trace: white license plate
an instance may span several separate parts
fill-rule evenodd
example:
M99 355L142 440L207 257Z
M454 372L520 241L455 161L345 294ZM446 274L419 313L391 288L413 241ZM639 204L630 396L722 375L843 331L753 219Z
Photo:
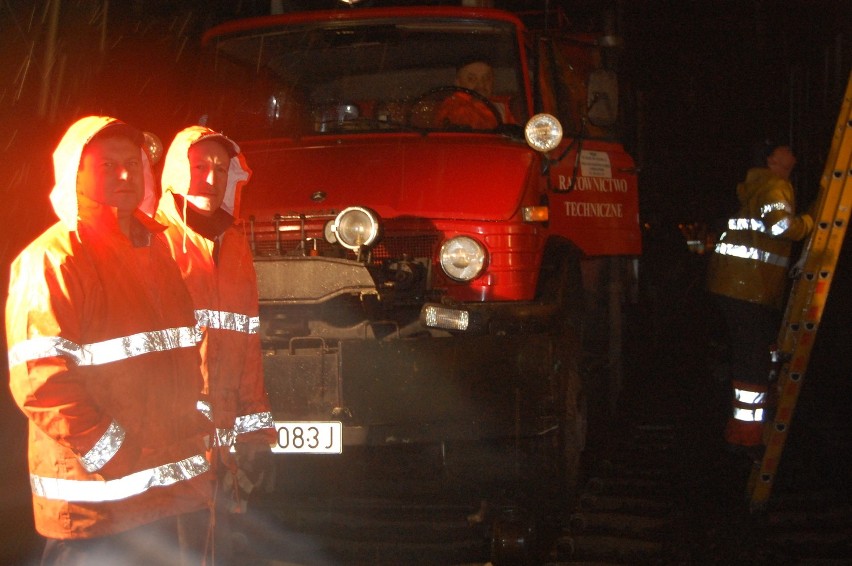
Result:
M277 433L277 442L272 451L278 453L342 454L342 423L334 421L322 422L315 421L295 422L288 422L276 421L275 425Z

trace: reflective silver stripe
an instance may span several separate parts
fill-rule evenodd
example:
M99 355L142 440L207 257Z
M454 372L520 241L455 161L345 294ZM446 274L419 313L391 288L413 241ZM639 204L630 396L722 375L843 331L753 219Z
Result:
M8 362L10 368L28 361L47 357L64 355L78 361L83 358L82 347L68 340L58 337L36 337L31 339L20 342L12 346L8 353Z
M266 428L274 428L274 421L271 412L265 412L236 418L234 428L230 429L217 428L215 441L217 446L232 446L235 442L237 434L245 433ZM211 421L213 421L212 410L209 402L200 399L197 403L197 409Z
M767 392L759 392L736 388L733 388L733 394L735 401L748 407L733 407L733 418L745 422L762 422L764 411L763 406L766 401Z
M235 418L235 425L233 429L217 429L217 441L220 446L233 446L236 440L237 435L248 433L268 428L273 430L275 426L271 412L263 412Z
M719 254L758 261L772 265L783 267L787 266L789 259L785 256L764 251L749 246L732 244L721 242L716 244L715 252Z
M235 443L236 437L236 432L232 429L222 429L216 428L216 441L218 446L231 446Z
M740 408L734 408L733 413L733 418L740 421L749 422L763 422L763 409L757 409L751 410Z
M222 429L218 428L215 430L214 445L217 446L229 446L233 444L235 437L234 431L230 429ZM212 408L209 402L205 400L199 400L197 403L197 410L203 414L208 420L213 421Z
M199 476L209 470L209 464L202 453L180 461L137 472L121 478L110 480L96 480L90 481L53 478L30 475L32 493L48 499L72 502L98 502L117 501L143 493L151 488L164 487Z
M765 227L762 221L760 220L749 218L732 218L728 220L728 229L734 231L747 230L761 232L765 232Z
M271 412L262 412L235 418L235 425L234 429L237 434L242 434L275 427L273 418Z
M788 203L784 201L776 201L776 202L763 205L760 210L760 216L763 217L772 212L781 210L792 214L792 206Z
M85 345L79 345L60 337L37 337L15 344L9 352L9 368L21 363L47 357L64 355L71 358L79 366L99 365L126 359L148 353L195 346L200 341L201 333L197 327L180 327L146 332Z
M83 466L88 472L92 473L100 469L116 454L123 442L125 437L125 431L117 422L113 420L103 435L89 451L81 457L81 462Z
M218 311L206 309L197 309L195 314L198 325L215 329L228 330L250 334L257 334L259 326L259 317L223 311Z
M787 230L790 224L790 217L785 217L774 224L767 230L765 224L760 220L745 218L733 218L728 220L728 229L732 231L753 231L763 233L768 233L774 236L778 236Z
M206 418L212 422L213 420L212 414L212 410L211 406L209 402L205 400L197 400L197 410L203 414Z
M770 231L771 235L778 236L782 234L789 228L790 224L790 217L785 217L779 221L775 224L771 226Z
M733 390L734 398L739 402L751 405L761 405L765 403L766 393L734 388Z

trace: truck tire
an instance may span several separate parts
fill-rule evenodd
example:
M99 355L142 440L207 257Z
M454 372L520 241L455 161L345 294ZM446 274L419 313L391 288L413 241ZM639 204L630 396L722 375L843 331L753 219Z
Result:
M560 385L559 389L561 404L557 454L560 465L558 488L564 490L564 498L572 501L575 497L581 473L581 461L586 442L587 422L586 402L576 356L563 356L557 353L554 363L558 364L556 380Z
M587 407L580 369L581 360L584 302L578 249L566 243L549 245L544 255L538 289L538 300L547 303L554 303L557 307L557 315L551 330L551 380L555 393L555 410L559 431L549 442L550 458L554 466L555 486L558 494L569 500L574 498L580 474L581 456L586 444L587 422Z

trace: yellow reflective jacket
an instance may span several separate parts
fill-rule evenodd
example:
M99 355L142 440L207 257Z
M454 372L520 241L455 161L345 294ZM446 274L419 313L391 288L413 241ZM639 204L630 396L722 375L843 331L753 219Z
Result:
M801 240L809 234L813 226L813 220L809 214L796 215L794 191L789 181L774 174L767 168L753 168L748 171L745 181L738 185L737 194L740 204L737 216L729 219L725 230L721 235L710 260L708 272L708 290L713 293L778 309L782 308L792 245L792 241Z
M75 183L82 150L97 132L117 122L112 118L91 116L77 121L64 136L54 154L56 184L50 198L59 220L28 246L12 264L6 319L11 395L29 420L29 468L36 528L44 536L57 539L90 538L118 533L169 516L207 508L212 500L212 479L206 457L206 438L213 428L197 409L202 382L198 349L199 337L190 296L172 259L151 218L156 206L156 189L145 152L140 149L145 181L145 198L137 211L133 242L120 231L114 211L106 206L78 207Z

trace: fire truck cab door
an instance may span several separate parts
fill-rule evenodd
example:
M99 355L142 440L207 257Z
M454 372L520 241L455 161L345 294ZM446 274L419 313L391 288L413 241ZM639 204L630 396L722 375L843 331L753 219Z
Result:
M563 125L564 137L561 146L551 152L551 158L557 161L549 168L548 198L550 205L550 231L572 241L588 256L613 255L638 255L641 251L641 235L639 225L639 205L636 170L633 160L616 137L618 124L618 89L616 71L603 66L601 49L594 44L593 38L563 39L551 37L537 41L538 75L538 98L542 111L555 115Z

